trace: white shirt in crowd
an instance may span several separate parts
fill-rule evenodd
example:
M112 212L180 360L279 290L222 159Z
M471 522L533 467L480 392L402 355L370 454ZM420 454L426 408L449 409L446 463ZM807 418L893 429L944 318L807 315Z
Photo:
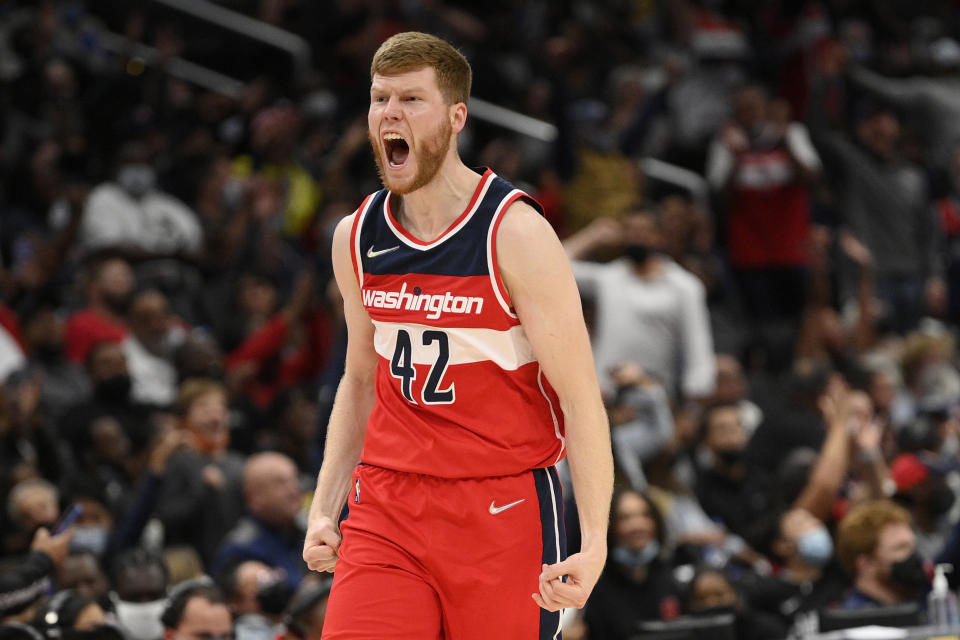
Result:
M614 391L614 383L609 374L610 367L627 361L634 362L660 381L667 393L674 398L680 390L687 398L709 395L714 390L716 367L704 286L696 277L668 258L661 256L662 268L659 274L649 278L640 278L636 273L632 262L625 258L608 263L573 261L573 270L582 295L596 304L593 334L594 357L601 388L606 392Z

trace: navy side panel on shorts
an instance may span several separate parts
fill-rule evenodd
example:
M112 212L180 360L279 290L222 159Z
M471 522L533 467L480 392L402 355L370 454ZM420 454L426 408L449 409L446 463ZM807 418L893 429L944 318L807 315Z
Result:
M564 527L562 495L558 474L554 467L533 470L540 510L543 548L542 564L554 564L566 558L566 537ZM550 612L540 609L540 631L539 640L552 640L560 637L560 612Z

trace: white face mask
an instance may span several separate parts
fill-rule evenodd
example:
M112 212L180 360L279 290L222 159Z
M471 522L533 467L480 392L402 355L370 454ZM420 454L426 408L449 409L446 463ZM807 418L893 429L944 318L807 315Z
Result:
M115 594L111 594L111 598L114 604L118 620L120 624L133 640L157 640L164 636L164 628L160 618L164 610L166 601L162 599L143 603L129 602L118 599Z

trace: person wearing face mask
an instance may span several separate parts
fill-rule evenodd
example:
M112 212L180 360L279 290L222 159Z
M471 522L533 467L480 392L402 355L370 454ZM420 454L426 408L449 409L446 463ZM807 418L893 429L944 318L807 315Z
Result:
M71 406L83 401L91 392L89 381L80 365L66 358L65 349L65 319L58 308L59 304L53 297L40 302L37 306L23 315L24 337L27 344L30 370L42 376L43 382L41 389L40 405L52 420L59 420Z
M177 405L183 435L187 446L173 453L166 466L155 512L165 527L167 545L185 544L197 549L207 566L211 566L217 546L243 512L243 457L228 448L230 444L229 412L227 391L220 383L209 380L187 380L181 385Z
M108 249L116 250L137 258L172 257L197 254L202 246L202 229L196 216L183 202L158 187L156 173L151 161L149 149L140 141L132 141L125 144L117 153L114 178L98 185L89 193L79 234L79 245L88 253Z
M93 389L91 397L84 402L74 406L61 418L59 428L79 456L90 440L90 427L106 418L111 418L117 422L130 441L130 452L134 455L141 453L148 445L153 434L153 427L150 419L151 409L146 405L136 402L130 394L132 383L127 361L121 343L113 341L104 341L92 345L86 358L86 370Z
M743 425L739 407L735 404L719 404L707 408L702 416L701 431L700 466L694 491L706 514L718 520L731 531L740 535L747 535L752 523L765 513L770 504L770 481L764 472L744 456L749 438Z
M769 545L771 558L777 563L779 570L775 576L760 580L751 590L750 599L754 606L778 615L785 624L794 620L797 614L819 609L839 600L849 583L835 560L833 539L824 523L818 518L805 509L793 507L776 517L775 533Z
M626 361L641 363L645 371L661 383L670 400L706 397L714 391L715 367L712 335L703 285L696 277L661 252L664 243L660 213L654 210L641 208L627 212L621 221L601 217L564 241L564 248L571 260L578 287L582 296L593 301L596 310L593 326L593 348L596 368L602 391L611 395L617 384L610 374L617 364ZM584 260L590 254L619 247L624 254L621 259L603 264Z
M710 616L724 614L734 614L736 637L740 640L769 640L786 637L787 626L775 617L762 611L754 610L738 592L725 573L721 570L707 568L698 570L690 584L688 607L689 613L694 616Z
M608 562L586 606L585 617L591 640L626 640L635 636L637 623L643 620L672 619L680 615L680 588L673 579L669 562L666 561L666 533L660 512L646 495L629 489L616 494L612 502Z
M889 500L866 501L853 508L841 522L838 529L836 551L838 559L852 580L853 586L839 604L841 608L851 609L900 604L920 600L930 587L924 560L916 550L916 540L909 512Z
M914 453L903 453L893 460L890 469L890 475L896 487L896 493L892 499L909 511L916 526L917 548L924 557L933 557L944 545L951 531L951 524L947 516L954 504L956 496L943 475L934 471Z
M114 561L111 570L111 581L114 587L109 596L119 624L132 640L158 640L164 636L164 630L161 617L165 607L169 575L162 557L140 548L133 548L119 554Z

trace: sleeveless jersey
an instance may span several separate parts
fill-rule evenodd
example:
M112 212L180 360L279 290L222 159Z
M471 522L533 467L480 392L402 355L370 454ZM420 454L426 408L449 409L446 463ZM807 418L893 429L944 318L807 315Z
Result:
M450 478L471 478L510 475L555 464L564 455L564 428L558 398L542 372L500 278L496 255L496 232L507 206L522 197L539 209L537 202L487 169L466 209L438 239L424 243L402 228L390 211L390 192L385 189L368 196L356 214L351 234L351 254L364 305L375 327L374 343L379 360L376 376L376 401L368 423L362 461L393 470Z

